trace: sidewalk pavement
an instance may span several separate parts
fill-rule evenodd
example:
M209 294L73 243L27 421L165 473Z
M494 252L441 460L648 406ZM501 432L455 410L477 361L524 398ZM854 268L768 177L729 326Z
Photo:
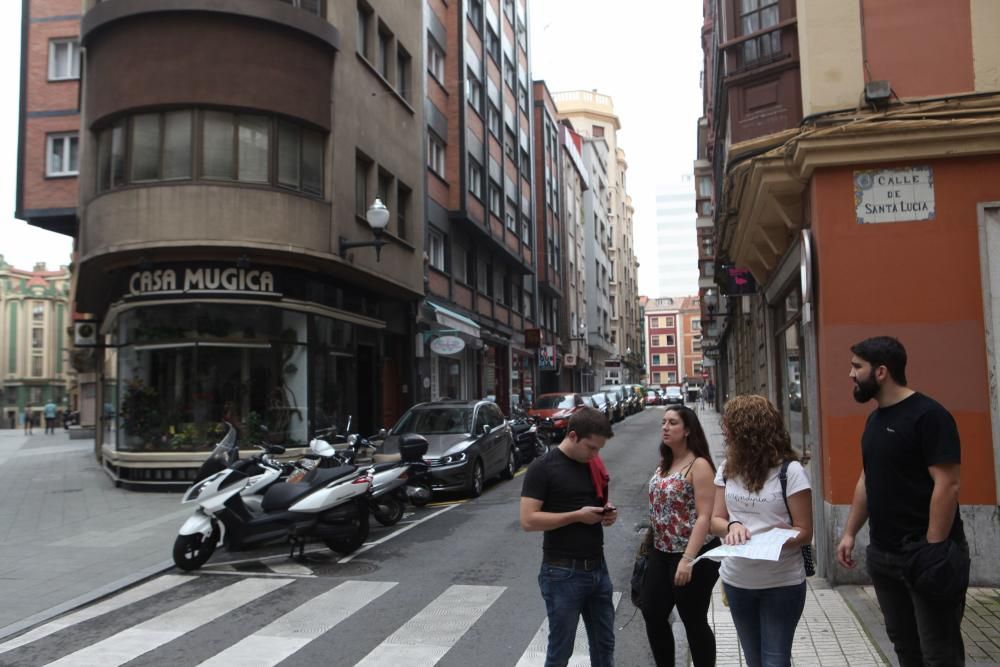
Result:
M42 428L29 436L18 430L0 430L0 575L0 639L171 566L171 552L177 529L191 510L181 510L180 493L144 493L116 488L109 476L103 473L93 454L94 440L69 440L67 432L59 428L54 435L45 435Z
M797 628L793 646L792 664L796 666L899 665L885 630L884 621L872 587L849 585L832 587L825 578L812 577L807 579L808 589L805 610ZM1000 588L969 588L962 628L967 658L966 667L984 667L988 665L1000 665ZM718 666L744 665L731 616L722 598L721 583L715 590L710 614L717 640ZM698 413L716 463L724 459L724 444L718 412L702 408ZM683 628L677 620L674 629L675 636L684 637Z

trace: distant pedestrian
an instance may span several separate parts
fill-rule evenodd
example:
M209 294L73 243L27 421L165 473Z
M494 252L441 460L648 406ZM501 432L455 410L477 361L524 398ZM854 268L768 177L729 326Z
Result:
M23 425L24 429L24 433L27 435L32 435L33 417L30 408L25 408L21 416L21 421Z
M54 402L50 401L44 405L43 410L45 422L45 434L54 434L55 430L57 411L58 408Z
M653 547L649 552L641 595L647 637L657 666L673 667L675 663L675 645L669 618L675 605L683 623L694 667L710 667L715 665L716 639L707 618L713 589L719 577L719 563L708 559L692 564L699 554L719 545L719 538L709 534L715 492L713 481L715 470L704 431L696 415L689 407L673 405L665 409L659 446L660 463L649 482L650 529L653 534Z
M798 536L784 543L778 561L731 557L723 559L720 573L739 640L749 667L781 667L790 665L794 633L804 608L806 595L805 562L801 547L811 543L813 531L810 482L794 451L780 414L767 398L754 395L737 395L725 404L722 423L726 446L726 459L719 467L714 481L717 487L712 522L713 532L730 545L743 544L755 536L777 528L796 530ZM782 489L782 475L787 478Z
M710 380L704 388L702 395L706 404L710 408L714 408L715 392L715 387Z
M538 580L547 611L549 630L545 667L564 667L572 656L577 626L582 615L589 641L591 666L610 667L614 664L614 620L613 587L603 555L603 526L611 526L618 518L617 509L606 503L607 491L604 477L597 483L601 466L592 466L607 439L614 435L606 415L592 408L583 408L570 417L565 437L559 445L531 464L524 478L520 503L520 524L525 531L544 531L542 563Z
M854 569L853 553L856 535L867 520L870 526L870 542L866 552L867 568L901 667L958 666L966 664L961 628L970 568L969 551L959 510L960 442L955 420L945 408L931 398L907 388L905 347L892 337L874 337L853 345L850 376L855 383L854 397L860 404L874 399L878 407L869 415L861 440L863 467L836 556L840 565Z

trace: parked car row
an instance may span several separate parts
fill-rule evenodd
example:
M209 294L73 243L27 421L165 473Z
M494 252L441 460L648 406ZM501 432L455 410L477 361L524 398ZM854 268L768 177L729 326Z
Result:
M650 387L645 390L645 405L683 405L685 401L682 389L678 386L668 386L664 388L656 387Z

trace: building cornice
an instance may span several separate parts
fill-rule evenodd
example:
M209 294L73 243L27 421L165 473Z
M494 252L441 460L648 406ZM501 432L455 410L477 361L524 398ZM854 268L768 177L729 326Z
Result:
M968 104L935 105L930 109L901 109L894 112L856 118L832 126L807 128L733 146L729 153L730 168L725 179L724 210L719 212L720 250L734 263L751 271L758 283L764 285L802 227L802 192L818 169L904 161L963 158L1000 154L1000 101L999 97L984 104L982 100L970 108Z

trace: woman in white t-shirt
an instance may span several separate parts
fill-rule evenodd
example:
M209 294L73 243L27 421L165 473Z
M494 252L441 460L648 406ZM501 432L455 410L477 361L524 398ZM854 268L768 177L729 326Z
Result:
M781 667L790 665L794 632L804 607L806 591L805 570L801 547L812 541L812 518L810 482L791 445L780 414L765 397L753 395L739 395L728 401L723 411L722 424L726 445L726 459L719 467L715 478L716 494L711 527L713 534L723 537L726 544L742 544L771 529L780 528L796 530L799 535L785 543L778 561L728 557L723 560L720 573L740 642L749 667ZM789 462L787 469L787 509L781 488L780 473L784 462Z

